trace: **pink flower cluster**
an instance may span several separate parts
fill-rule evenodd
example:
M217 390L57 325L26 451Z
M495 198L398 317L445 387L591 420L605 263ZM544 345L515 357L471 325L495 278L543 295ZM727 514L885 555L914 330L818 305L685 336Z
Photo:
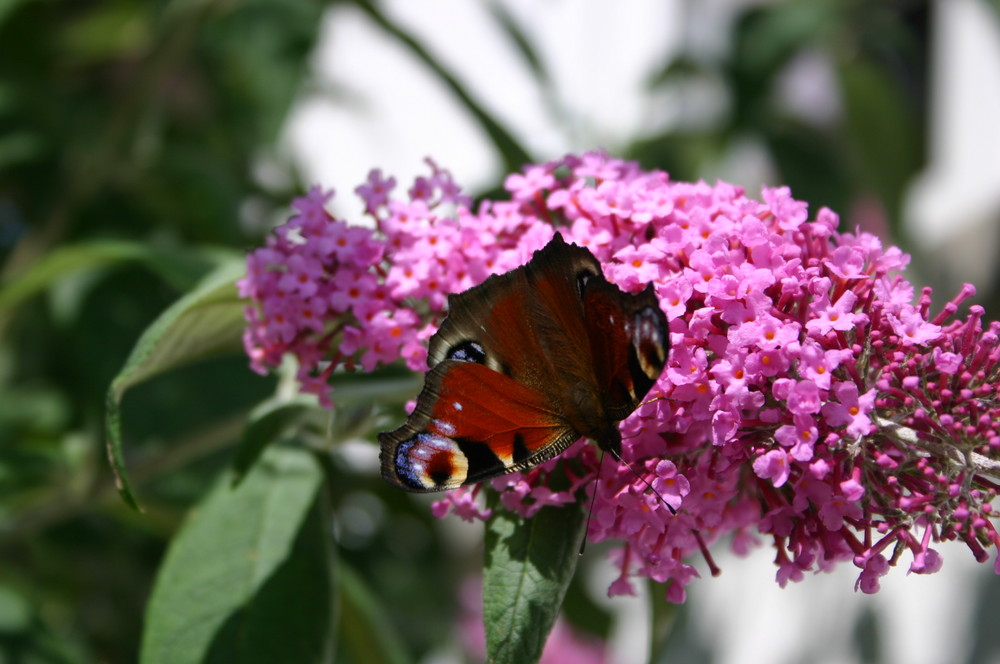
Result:
M448 294L469 288L494 272L504 272L526 261L532 253L521 244L543 244L552 233L509 212L513 204L484 205L472 224L468 198L462 195L447 172L430 163L431 175L417 178L404 200L392 198L397 182L373 170L367 183L357 188L375 228L353 226L333 217L324 207L334 194L315 188L292 204L298 213L267 238L266 245L248 254L246 276L238 282L240 296L253 302L244 310L247 322L244 343L253 369L261 374L279 366L284 355L295 356L301 390L318 395L325 406L333 406L329 377L339 368L372 370L402 357L413 371L426 370L426 341L436 329Z
M494 480L504 506L529 516L545 505L575 501L580 487L596 494L588 539L622 541L615 554L621 575L608 592L630 594L633 576L668 582L667 599L683 602L686 583L699 575L688 559L699 550L715 572L707 546L725 535L742 552L766 537L775 547L780 585L849 559L861 570L856 587L874 593L883 574L907 554L912 573L934 573L942 564L933 542L961 539L981 562L1000 544L991 507L1000 473L1000 324L982 325L983 309L973 305L964 319L955 318L959 305L974 292L970 286L934 314L928 290L919 295L900 274L909 257L866 233L837 233L838 217L825 208L810 218L806 204L792 198L786 188L766 189L758 202L733 185L671 182L667 175L594 152L531 167L506 179L511 201L485 203L472 214L441 170L410 190L408 200L390 199L393 184L376 173L360 191L378 231L352 229L322 212L322 195L299 201L299 214L252 256L240 291L256 301L248 310L247 348L256 367L274 366L285 351L298 355L305 388L323 394L329 371L360 353L364 369L403 355L415 370L423 363L422 343L438 323L445 296L524 262L559 229L567 241L589 247L604 265L607 278L627 290L652 282L671 327L671 349L667 368L643 405L622 424L624 467L604 459L593 445L579 444L538 468ZM434 513L484 518L475 486L446 494ZM362 284L350 305L332 304L344 283ZM358 235L358 249L337 255L334 248L349 231ZM548 480L555 473L570 477L570 488L553 491ZM315 299L314 325L304 324L304 312ZM454 205L453 217L440 214L441 203Z

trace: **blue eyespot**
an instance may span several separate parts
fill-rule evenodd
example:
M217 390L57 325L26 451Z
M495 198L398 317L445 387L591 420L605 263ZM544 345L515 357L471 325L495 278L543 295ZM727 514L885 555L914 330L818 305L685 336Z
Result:
M485 350L481 344L471 340L466 340L455 345L450 348L446 354L447 359L485 364L486 360Z

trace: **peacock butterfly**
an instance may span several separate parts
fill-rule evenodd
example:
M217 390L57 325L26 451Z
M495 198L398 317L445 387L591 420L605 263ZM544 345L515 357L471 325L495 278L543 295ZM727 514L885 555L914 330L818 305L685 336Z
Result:
M619 459L622 440L617 423L629 415L657 380L665 364L668 348L667 323L650 283L640 294L628 294L604 279L599 262L587 248L568 244L558 234L526 264L505 274L490 276L484 283L448 297L448 315L430 341L426 382L407 421L395 431L379 434L382 476L386 481L409 491L426 492L450 489L532 467L560 453L583 435Z

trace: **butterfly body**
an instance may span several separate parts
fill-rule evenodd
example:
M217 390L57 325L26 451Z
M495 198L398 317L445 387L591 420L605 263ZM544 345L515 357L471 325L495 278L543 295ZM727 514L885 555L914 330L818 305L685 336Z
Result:
M618 422L630 414L656 381L665 363L668 345L666 321L650 285L639 294L626 294L604 278L600 265L588 249L567 244L558 234L526 264L449 298L449 314L429 343L428 362L430 369L414 410L400 429L380 434L382 477L406 490L423 492L449 489L532 467L558 454L582 436L618 456L621 444Z

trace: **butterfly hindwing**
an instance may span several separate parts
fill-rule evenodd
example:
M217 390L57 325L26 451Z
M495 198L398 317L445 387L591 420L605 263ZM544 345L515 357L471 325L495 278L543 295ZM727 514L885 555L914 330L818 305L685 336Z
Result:
M392 432L379 435L382 451L382 475L388 481L411 491L434 491L453 488L533 466L558 454L579 437L559 414L550 410L543 396L482 364L469 361L447 360L438 364L427 374L424 388L418 398L416 408L403 426Z
M635 409L659 377L665 364L669 341L667 323L651 286L637 294L627 294L601 277L590 281L585 286L583 297L586 327L591 340L592 362L602 397L604 409L611 418L617 421L623 419Z

